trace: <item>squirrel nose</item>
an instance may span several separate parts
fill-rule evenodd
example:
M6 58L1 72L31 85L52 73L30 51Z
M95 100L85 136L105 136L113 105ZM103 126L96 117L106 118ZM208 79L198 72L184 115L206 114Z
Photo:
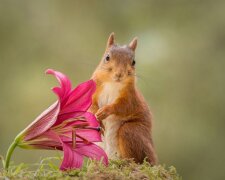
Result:
M122 73L117 73L114 75L118 78L121 78L122 77Z

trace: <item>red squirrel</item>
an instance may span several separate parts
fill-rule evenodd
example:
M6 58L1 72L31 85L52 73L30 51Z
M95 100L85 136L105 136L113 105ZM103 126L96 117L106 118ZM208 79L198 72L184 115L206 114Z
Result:
M135 50L137 46L137 38L134 38L129 45L120 46L114 43L114 33L112 33L108 39L106 50L100 63L94 72L92 78L96 83L96 91L93 97L92 105L90 111L95 114L97 118L101 123L104 130L103 139L103 147L110 159L111 158L133 158L136 163L142 163L145 158L151 165L155 165L157 162L157 157L154 149L152 137L152 116L147 104L142 95L136 86L135 61Z

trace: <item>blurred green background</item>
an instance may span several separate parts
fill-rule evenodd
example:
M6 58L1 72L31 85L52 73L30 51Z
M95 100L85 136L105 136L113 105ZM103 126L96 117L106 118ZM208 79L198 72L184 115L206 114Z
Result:
M154 141L161 164L174 165L184 179L199 180L224 179L225 154L225 109L225 9L225 1L196 0L182 1L169 1L165 0L145 1L120 0L108 1L71 1L22 0L18 1L0 0L0 149L0 154L5 155L7 149L12 140L19 132L57 98L49 89L57 84L55 78L44 75L44 71L48 68L53 68L61 71L70 77L74 85L89 79L103 54L108 36L111 32L115 32L118 44L126 44L136 35L139 39L136 54L138 81L138 86L142 91L148 102L154 115ZM38 162L43 157L56 154L55 152L22 150L17 148L12 158L16 163L25 162Z

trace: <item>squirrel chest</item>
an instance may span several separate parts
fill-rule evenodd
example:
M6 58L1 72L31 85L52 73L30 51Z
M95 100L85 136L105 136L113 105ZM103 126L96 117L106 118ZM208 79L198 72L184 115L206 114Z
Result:
M119 155L118 147L117 134L121 124L121 121L117 120L117 118L119 118L114 115L110 115L110 116L103 120L103 123L105 128L103 140L103 147L107 154L110 158L118 157ZM110 83L105 83L103 87L101 92L100 92L98 100L98 104L99 108L100 108L106 105L111 104L120 96L120 93L123 87L124 86L120 83L114 82Z
M121 89L122 91L123 85L121 83L113 82L109 83L105 83L103 86L102 90L99 95L98 104L99 108L100 108L106 105L111 104L119 97L120 93Z

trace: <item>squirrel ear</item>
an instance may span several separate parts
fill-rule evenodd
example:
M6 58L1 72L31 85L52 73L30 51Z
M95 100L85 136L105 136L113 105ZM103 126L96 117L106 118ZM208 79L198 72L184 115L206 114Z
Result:
M129 47L129 48L133 50L134 52L137 46L137 37L136 37L130 42Z
M113 45L114 43L114 38L115 40L114 33L115 32L112 32L109 37L107 43L107 48Z

